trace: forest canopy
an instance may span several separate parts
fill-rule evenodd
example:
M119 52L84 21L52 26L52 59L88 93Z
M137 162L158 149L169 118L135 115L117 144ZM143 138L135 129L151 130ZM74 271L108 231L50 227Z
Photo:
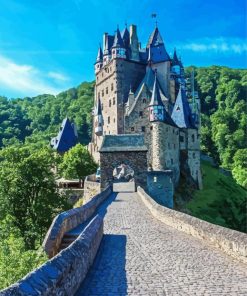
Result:
M201 130L201 151L213 157L219 165L228 170L231 170L236 181L242 186L247 187L246 180L246 153L247 109L246 102L247 70L235 69L219 66L213 66L209 67L193 67L195 71L195 84L201 100L201 108L202 112L201 121L202 125ZM30 98L9 99L0 96L0 148L12 144L19 142L34 146L39 147L48 145L50 139L57 134L60 125L63 119L67 116L78 125L79 143L86 144L90 141L91 135L91 128L93 101L93 94L94 82L84 82L76 88L75 87L61 93L56 96L45 94ZM186 69L187 76L191 73L192 67Z

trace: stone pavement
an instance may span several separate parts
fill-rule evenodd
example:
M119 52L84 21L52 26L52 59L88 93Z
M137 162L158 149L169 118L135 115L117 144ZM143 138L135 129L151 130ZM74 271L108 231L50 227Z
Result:
M219 250L200 240L174 229L155 219L144 205L137 193L118 193L117 196L113 194L101 207L99 211L104 216L104 235L99 252L94 263L85 280L75 296L88 295L92 296L97 295L101 296L148 295L213 295L217 296L228 295L247 295L247 270L245 265L236 261Z

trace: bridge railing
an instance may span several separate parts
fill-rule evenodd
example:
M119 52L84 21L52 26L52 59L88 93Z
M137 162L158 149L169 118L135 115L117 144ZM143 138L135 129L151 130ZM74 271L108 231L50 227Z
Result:
M0 291L0 296L10 296L17 295L15 296L48 295L58 295L63 296L70 295L74 295L77 290L85 278L88 271L93 262L103 236L103 218L97 214L73 243L54 257L35 270L26 275L24 278L4 290Z
M142 200L147 207L150 211L153 216L162 222L168 225L193 236L206 241L212 244L226 253L234 257L240 261L247 263L247 234L210 223L200 219L194 217L184 213L173 210L160 205L155 201L140 187L138 187L137 191Z
M95 212L98 206L104 201L106 197L110 195L112 188L109 186L103 191L95 196L87 203L81 207L72 209L65 212L61 213L55 217L47 233L43 243L43 247L49 258L51 258L56 255L59 251L62 239L65 233L76 227L84 222L90 218Z

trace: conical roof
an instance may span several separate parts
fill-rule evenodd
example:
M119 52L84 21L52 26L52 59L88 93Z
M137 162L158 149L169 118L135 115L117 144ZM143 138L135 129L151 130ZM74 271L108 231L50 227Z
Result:
M99 97L98 100L95 112L95 116L99 116L102 115L102 110L101 101Z
M129 44L130 40L130 36L129 32L127 28L126 28L122 31L121 36L125 46L126 48Z
M158 28L157 26L151 34L148 41L147 46L148 47L153 46L157 46L163 44L164 44L163 40L160 33L158 29Z
M116 31L114 40L112 48L113 47L117 47L124 48L124 45L123 40L120 33L119 29L117 27L117 31Z
M180 87L179 92L173 109L171 117L178 127L183 128L193 128L195 127L194 124L192 117L191 110L188 101L186 97L185 88L181 86Z
M172 62L173 65L180 65L180 62L177 56L176 49L174 49L173 57Z
M96 57L96 62L100 62L103 61L103 54L101 46L100 46L98 50L97 59Z
M78 137L76 127L74 123L70 122L70 120L66 117L63 121L58 134L57 137L53 138L51 141L51 147L61 153L68 151L71 148L76 145L78 141Z
M152 95L149 106L163 106L165 108L160 95L160 91L159 86L157 80L157 75L155 71L155 76L153 88Z

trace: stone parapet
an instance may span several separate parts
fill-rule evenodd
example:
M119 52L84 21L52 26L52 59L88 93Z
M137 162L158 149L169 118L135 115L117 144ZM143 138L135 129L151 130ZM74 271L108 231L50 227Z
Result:
M56 216L53 221L47 233L43 243L43 247L49 258L51 258L57 254L60 248L61 242L64 235L67 232L81 224L90 218L95 212L97 208L110 194L112 190L112 187L107 187L105 190L95 196L87 203L81 207L75 208L62 213Z
M57 295L61 296L74 295L77 290L84 279L95 257L103 235L103 219L98 214L88 225L75 241L67 248L38 268L27 275L26 277L4 290L0 291L0 296L26 296L37 295L48 296Z
M141 187L138 187L137 191L142 200L147 207L155 218L168 225L195 237L204 240L218 248L242 262L247 263L247 234L233 230L213 224L191 216L190 215L173 210L160 205L153 200Z
M96 175L94 174L95 175L90 175L85 178L84 185L84 190L83 203L85 203L87 202L95 196L95 195L100 193L101 191L101 183L96 181Z

